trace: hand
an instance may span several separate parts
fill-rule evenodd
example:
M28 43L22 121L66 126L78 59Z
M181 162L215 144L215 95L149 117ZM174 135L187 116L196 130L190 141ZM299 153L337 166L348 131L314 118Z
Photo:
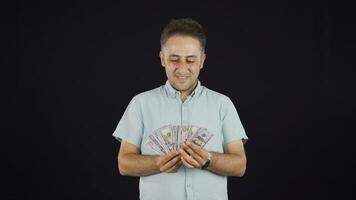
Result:
M156 164L161 172L169 173L173 173L177 172L177 171L182 164L182 162L180 159L180 155L177 151L173 151L166 154L162 155L158 157L157 158Z
M208 160L208 151L193 143L189 142L186 142L182 144L182 149L180 149L181 159L182 162L186 167L191 168L201 168Z

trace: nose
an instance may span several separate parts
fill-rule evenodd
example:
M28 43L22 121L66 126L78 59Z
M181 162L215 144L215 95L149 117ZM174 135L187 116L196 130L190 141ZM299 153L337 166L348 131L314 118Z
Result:
M190 69L190 67L188 63L184 62L180 62L179 65L178 64L176 70L178 73L182 73L184 74L189 73Z

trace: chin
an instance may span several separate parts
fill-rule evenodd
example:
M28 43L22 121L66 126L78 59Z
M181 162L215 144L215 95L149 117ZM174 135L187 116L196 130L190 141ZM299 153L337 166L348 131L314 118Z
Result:
M181 85L177 84L175 86L174 84L174 88L180 91L182 91L186 90L186 87L182 87Z
M188 79L182 82L183 81L175 78L172 81L174 88L180 91L184 91L189 90L189 89L194 83L193 81L193 84L191 79Z
M172 85L176 90L180 91L184 91L186 87L183 86L179 84L174 84Z
M188 89L189 87L189 81L187 80L183 82L182 82L178 80L174 82L176 83L174 84L178 87L177 88L184 90L184 89Z

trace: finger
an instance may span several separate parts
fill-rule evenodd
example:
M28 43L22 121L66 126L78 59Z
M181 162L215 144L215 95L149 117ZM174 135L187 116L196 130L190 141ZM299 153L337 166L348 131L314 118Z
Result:
M197 145L192 142L187 141L186 144L187 142L187 146L188 146L203 159L203 163L205 163L208 158L208 152L207 150L203 148L198 145Z
M190 164L197 168L200 168L201 165L197 162L199 161L196 161L192 156L188 156L183 158Z
M189 163L190 165L195 167L198 168L201 166L193 157L187 154L187 152L186 152L182 149L179 151L181 152L181 156L183 157L185 161Z
M161 166L168 169L169 168L175 164L180 160L179 157L180 159L180 155L178 154L176 155L169 160L164 160L167 162L163 163L162 164Z
M166 171L176 164L178 161L179 163L180 157L178 154L177 156L165 163L163 163L163 164L160 168L161 171Z
M170 173L172 173L177 171L180 166L179 163L183 162L180 160L180 157L179 160L172 166L163 172Z
M189 168L193 169L194 167L194 166L190 164L185 160L183 156L181 156L181 160L184 165Z
M184 145L184 142L182 146L185 151L198 162L200 166L204 164L205 162L205 160L191 148L185 144Z
M192 142L187 141L186 144L187 146L191 148L194 152L198 154L202 157L204 156L204 152L205 153L203 148L198 145L197 145Z
M161 165L163 165L172 159L179 154L177 151L172 151L164 155L163 156L162 154L163 158L161 161Z
M183 148L179 149L179 151L180 155L184 157L189 156L190 156L188 152Z
M170 173L172 173L177 172L177 171L182 164L182 162L179 158L179 161L169 169L165 172Z

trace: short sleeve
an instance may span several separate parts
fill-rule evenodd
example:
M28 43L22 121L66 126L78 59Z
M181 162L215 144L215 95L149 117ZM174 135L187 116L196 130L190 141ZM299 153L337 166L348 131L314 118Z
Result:
M223 142L225 144L231 142L235 140L239 140L240 138L245 144L248 139L243 126L240 120L239 116L235 107L231 100L227 97L224 102L221 109L222 111L222 120Z
M134 97L130 102L125 111L115 130L113 134L113 138L114 137L121 142L123 140L128 142L140 148L142 139L143 132L143 128L142 117L141 117L139 104L137 100L138 99Z

